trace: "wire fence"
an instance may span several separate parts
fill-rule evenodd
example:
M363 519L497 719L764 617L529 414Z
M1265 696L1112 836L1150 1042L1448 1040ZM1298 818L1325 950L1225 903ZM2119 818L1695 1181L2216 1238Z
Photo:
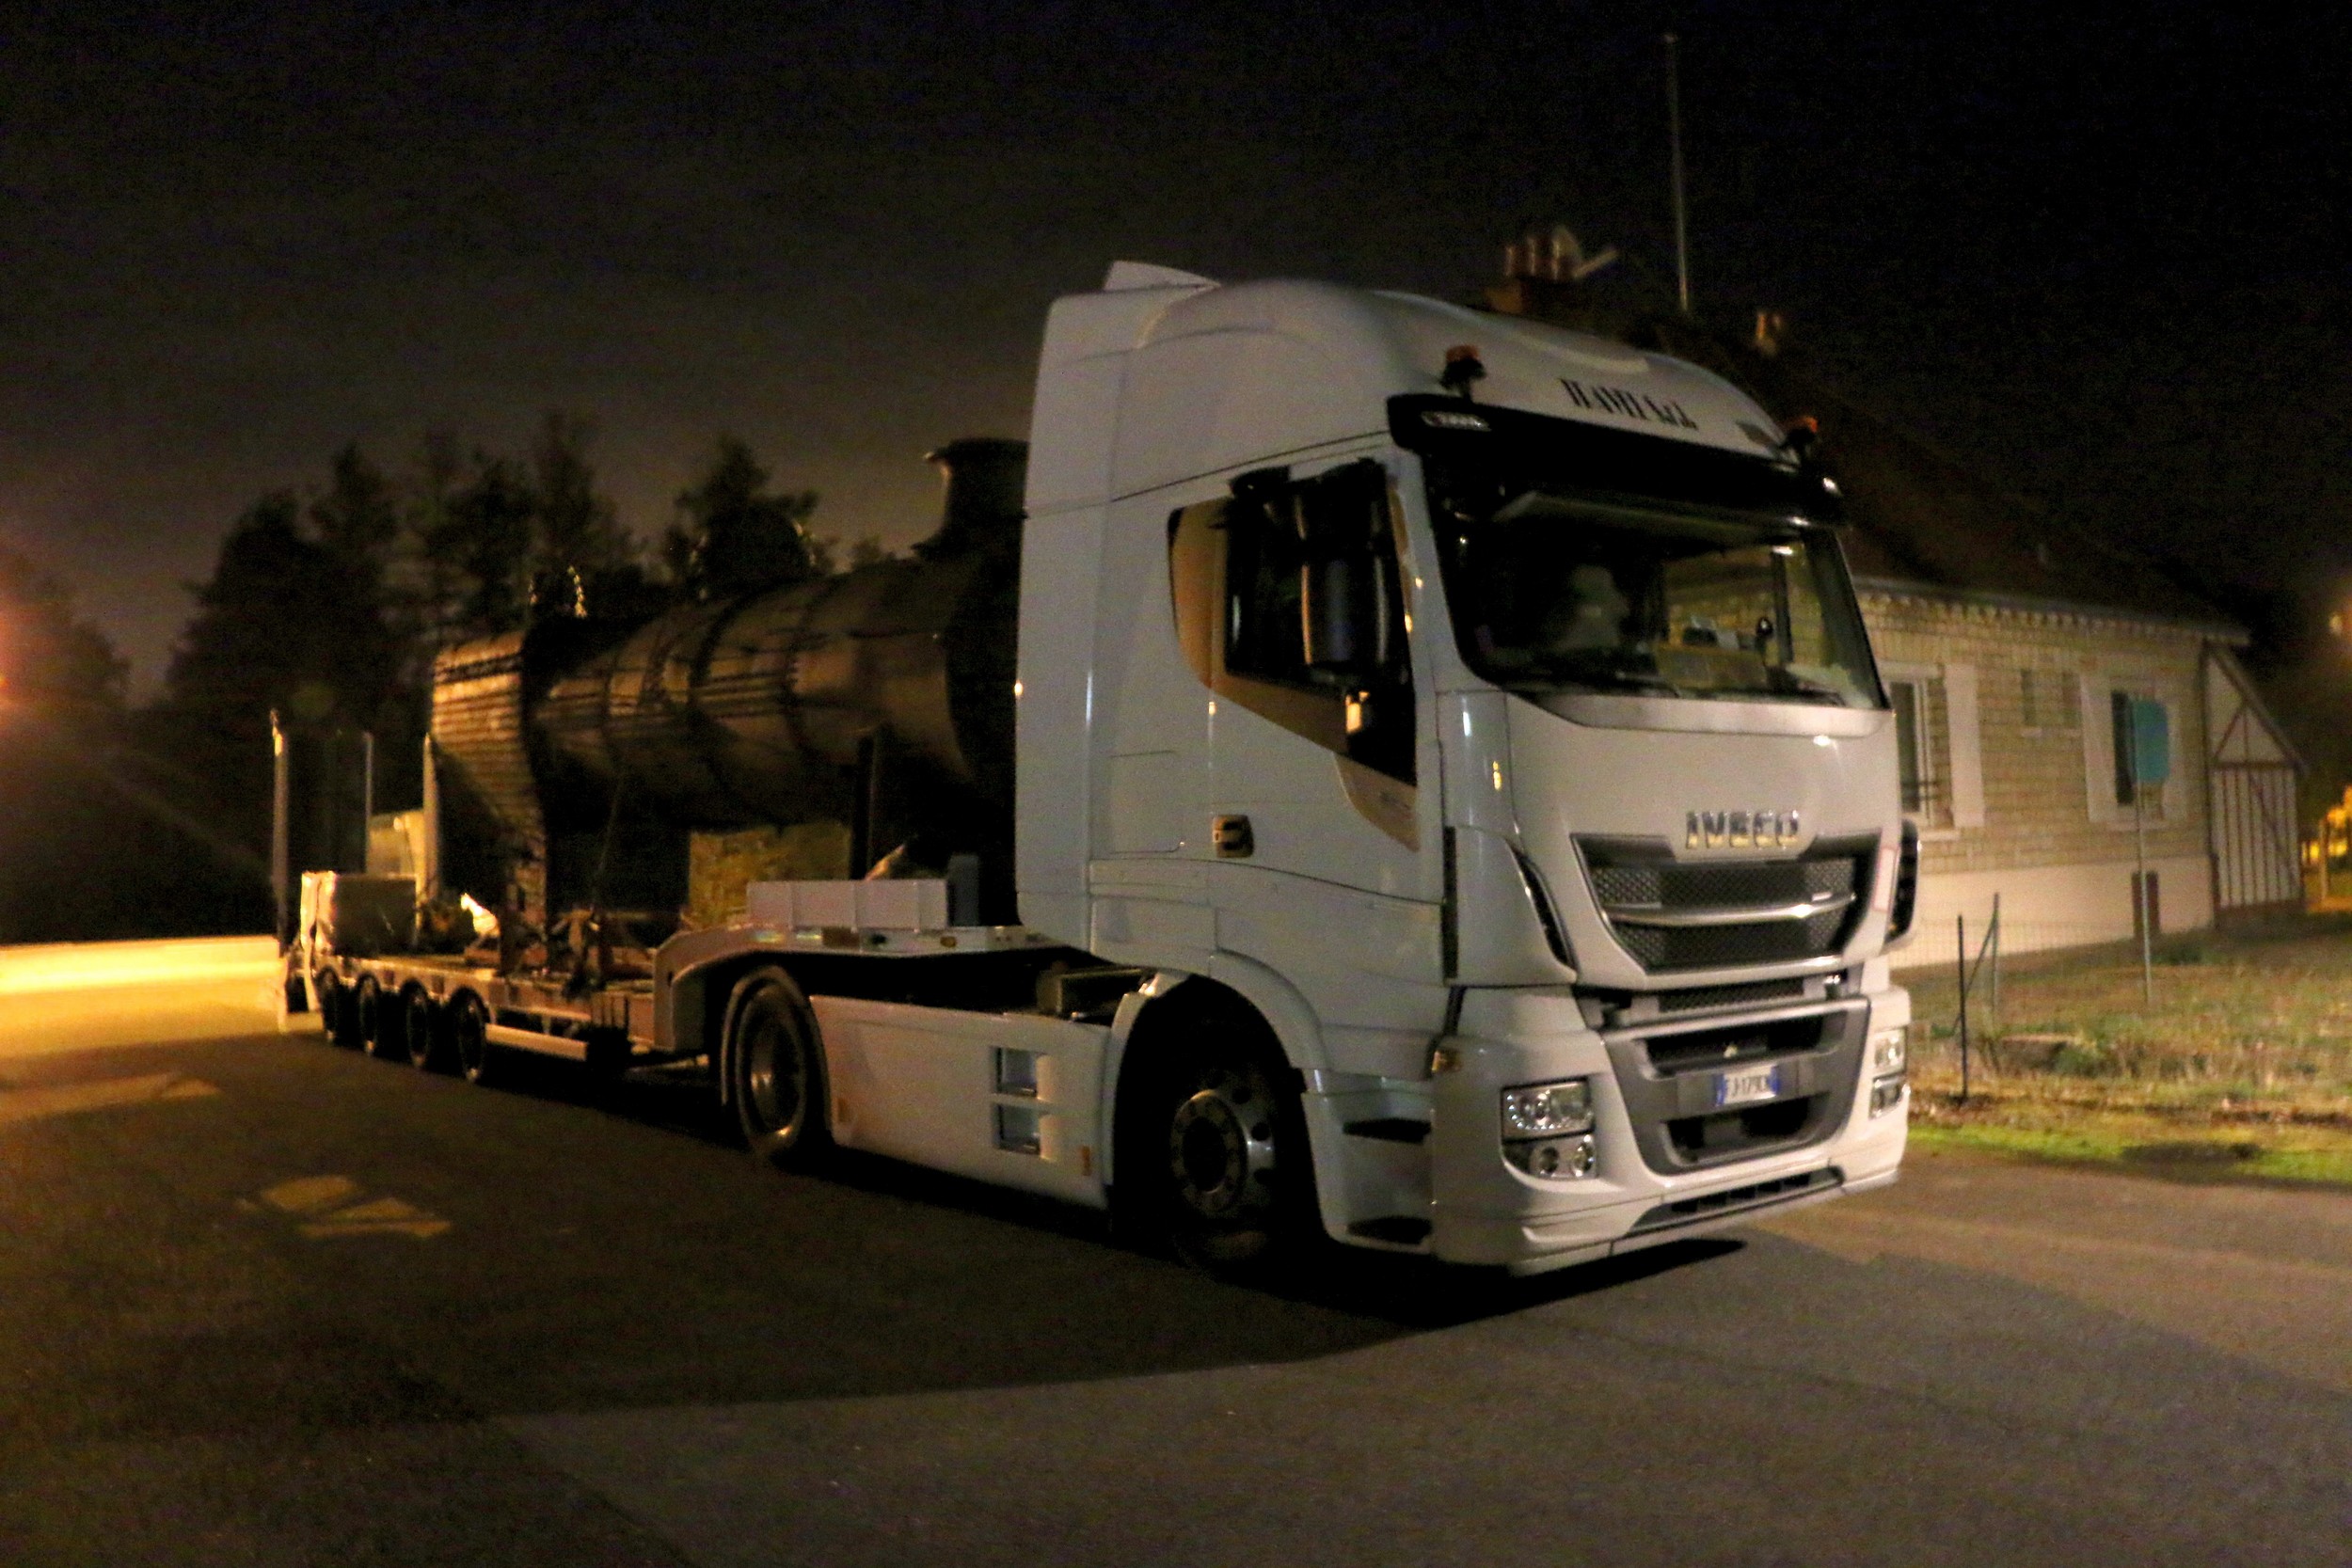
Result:
M1940 963L1907 968L1898 977L1913 991L1915 1069L1963 1101L1993 1081L2030 1082L2105 1101L2153 1098L2248 1111L2266 1106L2298 1119L2318 1115L2334 1124L2352 1112L2352 927L2340 920L2298 918L2256 927L2195 930L2142 944L2111 926L2091 928L2104 942L2016 951L2018 929L1996 901L1981 914L1953 914L1943 924ZM2046 922L2042 931L2080 932L2083 927Z

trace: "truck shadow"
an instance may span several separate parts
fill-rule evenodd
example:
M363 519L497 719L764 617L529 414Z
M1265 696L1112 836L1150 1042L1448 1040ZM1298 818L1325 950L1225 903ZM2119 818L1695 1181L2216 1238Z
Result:
M453 1234L453 1278L394 1282L395 1293L498 1297L499 1311L437 1314L462 1327L434 1349L445 1382L475 1409L511 1411L822 1399L1100 1380L1313 1359L1554 1307L1722 1259L1742 1250L1740 1241L1702 1239L1526 1278L1324 1243L1279 1276L1247 1283L1212 1278L1114 1236L1102 1213L868 1155L837 1150L814 1173L775 1173L744 1157L731 1127L698 1087L633 1080L601 1085L552 1063L509 1080L525 1096L576 1106L704 1146L709 1158L640 1161L679 1174L689 1212L673 1222L645 1201L597 1199L599 1240L590 1258L566 1245L538 1254L514 1238Z

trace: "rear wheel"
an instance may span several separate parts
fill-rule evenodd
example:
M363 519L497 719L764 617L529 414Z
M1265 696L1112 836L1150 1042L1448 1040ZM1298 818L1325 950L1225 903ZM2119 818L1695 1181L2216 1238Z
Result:
M493 1083L497 1075L497 1049L487 1037L489 1020L485 1006L472 992L462 992L448 1006L448 1032L459 1072L469 1083L486 1085Z
M346 999L339 977L332 970L319 970L312 975L311 986L323 1032L328 1040L339 1045L345 1044L343 1016Z
M432 1071L445 1067L449 1054L443 1008L431 995L420 989L406 994L405 1013L405 1033L410 1063L421 1070Z
M332 1000L330 1011L332 1038L336 1044L347 1049L359 1049L366 1040L366 1022L361 1006L361 992L357 989L344 984L330 972L326 981Z
M827 1101L822 1061L813 1018L798 988L779 970L751 975L737 988L730 1009L726 1046L730 1093L746 1143L756 1158L782 1166L805 1166L830 1146L825 1115Z
M373 976L363 977L358 990L364 1047L368 1054L385 1060L404 1060L406 1054L405 1009L398 996L388 996Z

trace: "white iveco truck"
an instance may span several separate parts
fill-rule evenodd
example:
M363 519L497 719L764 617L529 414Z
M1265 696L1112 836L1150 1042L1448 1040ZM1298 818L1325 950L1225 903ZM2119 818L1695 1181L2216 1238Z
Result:
M1834 531L1836 488L1721 378L1617 342L1414 297L1289 280L1232 285L1122 262L1101 292L1058 300L1048 322L1025 467L1017 443L957 443L946 526L912 559L616 628L564 622L443 654L437 675L422 895L499 909L497 950L421 952L398 880L317 877L289 930L290 998L313 1000L345 1041L485 1077L507 1049L707 1071L760 1155L787 1160L842 1145L1112 1210L1208 1266L1244 1264L1303 1236L1527 1272L1573 1263L1894 1180L1905 1143L1907 1003L1882 954L1908 923L1916 850L1898 810L1896 737ZM676 921L695 832L823 821L846 825L841 879L753 883L741 921L688 930Z

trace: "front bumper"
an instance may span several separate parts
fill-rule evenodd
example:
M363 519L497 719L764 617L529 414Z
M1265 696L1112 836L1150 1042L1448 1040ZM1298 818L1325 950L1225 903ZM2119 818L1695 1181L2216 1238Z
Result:
M1867 1085L1837 1085L1837 1121L1802 1146L1661 1172L1657 1132L1646 1117L1639 1127L1618 1077L1627 1042L1588 1028L1573 996L1564 990L1496 990L1467 997L1459 1030L1443 1042L1454 1067L1432 1080L1432 1252L1445 1260L1534 1272L1624 1252L1742 1222L1754 1215L1885 1184L1895 1179L1905 1145L1908 1101L1871 1117ZM1597 1165L1591 1177L1570 1180L1538 1179L1513 1168L1502 1157L1499 1102L1507 1085L1579 1076L1593 1082ZM1893 989L1819 1010L1851 1016L1850 1027L1866 1031L1909 1022L1908 994ZM1715 1017L1709 1027L1727 1027L1746 1021Z

